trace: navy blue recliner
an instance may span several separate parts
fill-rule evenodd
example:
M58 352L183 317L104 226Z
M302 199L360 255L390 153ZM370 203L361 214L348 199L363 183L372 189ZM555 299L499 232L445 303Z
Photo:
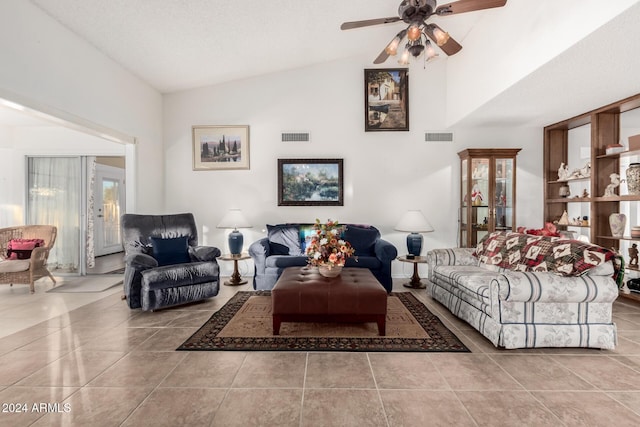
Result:
M217 247L198 246L197 229L193 215L188 213L169 215L150 215L124 214L121 219L121 226L125 255L124 294L130 309L140 308L147 311L193 302L216 296L219 291L219 267L216 259L221 253Z

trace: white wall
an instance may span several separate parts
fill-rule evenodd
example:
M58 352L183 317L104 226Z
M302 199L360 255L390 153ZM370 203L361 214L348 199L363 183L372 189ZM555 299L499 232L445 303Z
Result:
M246 249L251 242L264 235L265 224L284 222L312 222L315 218L373 224L381 230L383 237L396 245L402 254L406 251L405 234L392 229L406 209L421 209L436 229L425 236L425 249L456 246L459 191L459 159L456 153L468 147L523 147L517 162L518 208L517 214L518 224L538 228L542 226L542 129L455 129L455 143L424 143L424 131L445 131L446 75L443 61L429 64L426 69L415 65L410 71L410 132L364 132L364 94L363 69L370 67L369 58L356 58L204 88L164 95L164 129L166 153L166 210L170 212L193 211L207 243L226 249L225 231L214 228L229 208L241 208L255 228L244 230ZM277 158L344 158L344 207L277 207ZM191 125L250 125L250 170L224 171L192 171ZM280 132L301 130L311 132L311 143L280 143ZM394 275L411 275L411 266L395 262ZM252 272L252 266L248 264L245 269Z
M450 57L448 61L447 79L448 101L446 105L448 123L456 123L554 58L609 21L640 1L636 0L617 0L604 3L600 0L553 0L515 1L511 0L504 8L485 11L480 21L464 39L459 40L464 47L464 53ZM553 78L557 81L580 82L587 88L593 85L592 69L584 70L575 62L569 62L560 70L556 69ZM635 42L621 34L612 45L607 46L605 50L618 49L622 46L634 46ZM590 64L597 64L609 55L607 51L594 49L587 58L591 60ZM607 85L599 85L608 89ZM615 96L612 101L620 98Z
M30 2L21 0L2 0L0 4L0 50L2 61L0 68L0 94L12 93L21 99L28 99L34 104L62 111L100 125L134 137L138 140L136 151L137 164L131 168L137 172L135 188L130 188L136 195L137 211L158 212L163 209L164 195L163 178L162 121L162 98L159 93L61 25Z

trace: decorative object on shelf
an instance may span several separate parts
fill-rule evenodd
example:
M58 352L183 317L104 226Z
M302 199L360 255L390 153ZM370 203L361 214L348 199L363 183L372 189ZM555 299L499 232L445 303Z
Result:
M484 198L477 184L473 186L471 196L472 205L475 206L481 206L484 199Z
M605 152L607 155L619 153L625 151L625 149L623 145L618 143L616 144L610 144L606 146Z
M319 268L319 273L325 277L335 277L339 275L345 263L347 258L353 256L355 250L348 241L343 240L341 236L345 228L336 221L328 220L326 224L321 224L317 218L313 227L315 233L311 238L305 252L308 258L307 260L308 264Z
M251 228L252 226L243 215L241 209L230 209L217 226L219 228L233 229L228 236L228 240L229 250L232 255L238 255L242 253L243 239L243 235L237 228Z
M588 216L583 216L582 218L581 225L586 227L590 225L589 224Z
M589 198L590 196L590 195L587 189L585 189L587 188L583 189L582 196L580 197L585 198Z
M632 151L640 150L640 135L634 135L628 137L629 145L629 150Z
M568 214L566 210L564 210L562 215L560 219L558 220L557 224L560 225L569 225L569 223Z
M634 238L640 238L640 226L632 226L631 229L631 237Z
M628 191L629 195L636 195L640 194L640 163L631 163L626 171L626 179Z
M567 184L563 185L559 188L559 195L561 198L565 198L570 196L570 188Z
M412 233L407 236L407 250L410 255L420 256L423 241L423 237L420 233L431 232L435 230L420 210L410 210L405 213L397 224L394 229L400 231Z
M583 167L579 169L575 169L569 176L567 179L568 180L586 178L590 177L591 173L591 164L592 163L588 162Z
M628 267L631 268L638 268L638 256L639 252L637 247L639 246L635 243L633 243L631 247L628 250L630 260L629 261Z
M568 180L571 174L569 171L568 165L566 165L563 161L560 166L558 170L558 181L564 181Z
M622 237L624 233L626 222L626 215L622 213L612 213L609 217L609 221L612 237Z
M607 197L615 196L615 188L616 188L620 185L621 181L620 179L620 175L616 173L612 173L608 176L610 177L610 182L605 189L604 195L602 196Z

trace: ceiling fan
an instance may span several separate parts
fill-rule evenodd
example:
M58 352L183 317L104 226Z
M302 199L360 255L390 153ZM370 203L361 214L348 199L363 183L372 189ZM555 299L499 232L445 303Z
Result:
M426 61L438 56L429 39L435 43L448 55L454 55L462 49L461 45L452 38L436 24L426 22L432 15L443 16L492 8L503 7L508 0L460 0L437 7L437 0L402 0L398 8L398 16L349 22L342 23L341 29L345 30L375 25L404 21L409 26L398 33L373 62L377 64L383 63L391 56L396 55L398 47L403 39L407 38L405 49L398 63L408 65L409 56L418 57L424 50Z

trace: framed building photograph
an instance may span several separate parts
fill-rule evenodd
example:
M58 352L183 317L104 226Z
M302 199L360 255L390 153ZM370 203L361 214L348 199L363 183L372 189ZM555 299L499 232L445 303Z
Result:
M193 144L193 170L216 170L249 169L249 126L227 126L208 125L204 126L192 126Z
M365 102L365 131L409 131L409 100L408 77L408 69L364 69Z
M278 206L343 206L343 159L278 159Z

